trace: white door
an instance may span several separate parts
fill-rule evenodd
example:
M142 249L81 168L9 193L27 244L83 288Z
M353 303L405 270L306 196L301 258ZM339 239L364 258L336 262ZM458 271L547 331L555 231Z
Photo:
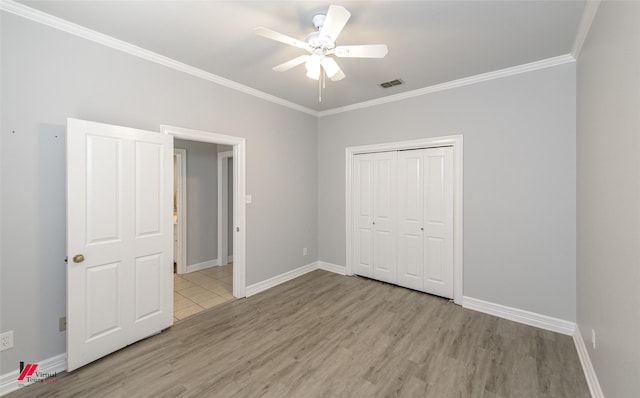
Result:
M408 150L399 152L398 157L398 257L398 284L417 290L424 290L424 191L425 187L424 168L424 150Z
M396 282L396 157L396 152L382 152L384 153L362 154L354 157L354 213L356 222L354 228L354 273L392 283Z
M67 129L67 252L69 260L67 276L67 366L69 371L77 368L170 326L173 322L172 201L172 168L173 138L169 135L72 119L68 119Z
M373 190L373 275L375 279L391 283L396 283L396 238L396 164L397 152L374 153Z
M353 173L354 177L353 181L354 187L353 191L354 195L353 201L354 205L353 214L355 219L353 234L354 239L353 250L353 272L356 274L369 277L373 277L373 270L374 210L373 198L374 164L374 154L362 154L354 157Z
M398 159L398 284L414 289L453 299L453 147L443 147L426 149L399 151Z
M453 298L453 147L448 147L424 149L424 175L425 179L424 224L424 291L443 297Z

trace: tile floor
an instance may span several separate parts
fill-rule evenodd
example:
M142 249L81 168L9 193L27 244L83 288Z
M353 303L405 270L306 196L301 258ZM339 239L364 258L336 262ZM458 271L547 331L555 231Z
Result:
M217 266L185 274L174 274L174 321L180 320L204 310L233 299L232 292L232 282L233 266L231 263L224 266Z

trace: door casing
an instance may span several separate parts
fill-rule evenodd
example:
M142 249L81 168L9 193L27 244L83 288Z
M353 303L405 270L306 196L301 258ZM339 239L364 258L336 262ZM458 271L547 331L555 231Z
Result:
M177 274L185 274L187 271L186 244L187 219L186 186L186 162L187 150L179 148L174 148L174 154L176 161L176 173L179 175L173 176L178 185L174 187L177 198L177 219L178 221L176 234L177 234L176 250L174 256L176 260L177 270Z
M233 151L227 151L225 152L219 152L217 161L218 171L217 169L218 176L217 180L218 194L218 207L217 211L218 217L218 251L219 265L224 265L228 264L228 200L228 159L233 157Z

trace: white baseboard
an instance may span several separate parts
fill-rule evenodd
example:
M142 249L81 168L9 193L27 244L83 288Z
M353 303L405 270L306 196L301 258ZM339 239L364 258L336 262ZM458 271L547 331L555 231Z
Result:
M463 307L492 315L524 324L567 335L573 336L576 326L575 322L568 321L531 312L524 310L493 303L465 296L463 298Z
M319 268L317 262L314 262L276 276L260 282L250 285L246 287L246 296L248 297L256 294L303 275Z
M233 262L233 256L231 255L230 254L227 258L227 263L229 263Z
M49 374L57 374L66 370L67 367L66 354L61 354L35 363L39 364L35 372L39 372ZM21 386L17 380L20 373L19 370L16 370L0 376L0 396L10 393L21 388L26 388L28 386Z
M322 261L318 261L318 268L327 271L335 273L341 275L346 275L346 267Z
M573 336L573 338L577 351L591 394L592 398L605 398L601 388L596 374L590 359L588 351L578 326L577 324Z
M186 268L186 273L188 273L201 270L219 265L219 260L217 259L212 259L214 260L210 260L203 262L195 264L187 265Z

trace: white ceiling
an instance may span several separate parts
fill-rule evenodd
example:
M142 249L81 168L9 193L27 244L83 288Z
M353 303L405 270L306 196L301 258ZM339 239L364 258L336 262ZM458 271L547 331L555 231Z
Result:
M269 1L48 1L19 1L26 5L255 89L317 111L327 110L451 81L484 73L563 55L570 54L587 1ZM274 72L271 67L305 53L299 49L254 35L253 28L263 26L302 40L314 30L310 20L314 14L325 12L330 4L343 5L353 14L337 41L337 45L386 43L390 51L385 59L337 59L347 77L339 82L327 81L322 97L322 102L318 102L318 82L306 77L303 65L286 72ZM384 90L377 84L397 78L403 79L405 84Z

